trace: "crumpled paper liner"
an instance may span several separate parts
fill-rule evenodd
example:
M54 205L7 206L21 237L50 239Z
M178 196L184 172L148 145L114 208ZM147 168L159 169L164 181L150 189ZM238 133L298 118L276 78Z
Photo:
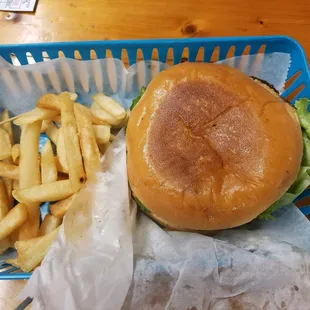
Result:
M126 170L126 155L124 134L120 133L102 160L102 170L98 172L96 181L88 181L80 193L75 206L66 216L58 237L40 267L35 270L20 297L34 296L32 309L218 309L309 309L309 271L310 227L308 221L294 206L279 210L276 221L268 222L255 221L245 227L221 232L213 238L193 233L164 231L141 213L135 226L135 205L130 201ZM91 95L101 90L121 102L124 107L128 108L141 87L147 84L159 72L169 66L152 61L138 63L127 70L121 62L115 59L88 61L78 61L66 59L60 59L34 65L16 68L0 61L0 89L1 107L9 109L12 114L17 114L32 108L39 96L47 92L76 91L79 95L78 101L87 105L91 103ZM264 79L273 84L281 91L285 81L290 62L289 54L274 53L237 57L223 61L228 65L236 67L248 74Z

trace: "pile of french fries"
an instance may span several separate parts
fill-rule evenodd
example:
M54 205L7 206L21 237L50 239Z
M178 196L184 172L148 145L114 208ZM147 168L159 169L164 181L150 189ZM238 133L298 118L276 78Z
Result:
M63 218L66 213L74 203L77 194L87 179L90 179L99 168L101 155L105 152L110 142L114 137L111 133L111 128L121 128L126 124L128 116L127 111L111 98L100 93L93 96L93 104L88 108L76 102L77 97L75 93L64 92L58 95L52 94L46 94L39 99L34 110L9 119L8 111L1 112L0 127L0 254L10 247L17 249L17 258L6 261L28 273L39 265L56 237ZM52 202L49 213L40 224L40 206L41 202ZM19 143L15 145L11 121L22 129ZM39 153L39 139L41 133L45 133L50 138Z

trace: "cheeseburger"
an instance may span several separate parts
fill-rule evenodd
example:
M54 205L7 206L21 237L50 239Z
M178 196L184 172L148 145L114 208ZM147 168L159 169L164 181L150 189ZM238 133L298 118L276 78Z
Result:
M162 72L153 79L133 109L126 129L128 178L134 197L145 213L165 227L180 230L217 230L235 227L249 222L259 216L269 218L274 210L293 201L296 196L309 185L303 181L310 176L301 168L303 157L303 143L309 142L306 132L302 131L297 112L301 118L307 113L308 100L302 101L297 110L279 96L277 92L268 85L257 79L252 78L235 69L221 65L202 63L182 63Z

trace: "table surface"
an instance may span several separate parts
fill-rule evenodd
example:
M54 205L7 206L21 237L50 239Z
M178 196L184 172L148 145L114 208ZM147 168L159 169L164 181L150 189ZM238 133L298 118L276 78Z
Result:
M0 12L0 36L2 44L86 40L134 39L139 38L160 38L232 36L266 35L279 34L291 36L299 41L305 49L309 60L310 58L310 2L306 0L289 1L285 0L264 0L256 1L240 0L236 1L232 0L155 0L73 0L69 1L57 0L39 0L35 13L15 14L4 12ZM0 281L0 309L13 309L17 305L15 298L25 281Z

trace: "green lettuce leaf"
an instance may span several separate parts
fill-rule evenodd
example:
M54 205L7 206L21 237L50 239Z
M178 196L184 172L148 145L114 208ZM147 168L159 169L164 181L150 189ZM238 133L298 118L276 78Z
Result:
M151 213L150 210L147 209L143 204L137 197L133 196L133 197L136 202L138 206L141 210L142 211L145 213Z
M140 90L140 92L138 96L134 99L133 98L132 105L130 107L131 112L132 111L139 101L146 90L146 87L142 87Z
M306 132L304 130L302 134L303 140L303 147L304 147L303 151L302 166L310 166L310 140Z
M310 114L308 111L309 101L310 100L306 98L302 98L302 99L296 101L295 103L295 107L297 111L297 112L301 127L305 130L308 136L310 137Z
M266 220L273 219L272 213L281 208L293 202L310 184L310 167L301 167L300 169L296 180L286 193L278 200L274 203L266 210L257 217L260 219Z
M303 154L302 163L296 180L285 194L278 200L274 203L266 210L258 216L259 219L268 220L273 218L272 213L284 206L285 206L293 202L310 184L310 120L310 114L308 111L308 106L310 102L308 98L303 98L295 102L295 106L300 123L303 130L302 136L303 140Z

